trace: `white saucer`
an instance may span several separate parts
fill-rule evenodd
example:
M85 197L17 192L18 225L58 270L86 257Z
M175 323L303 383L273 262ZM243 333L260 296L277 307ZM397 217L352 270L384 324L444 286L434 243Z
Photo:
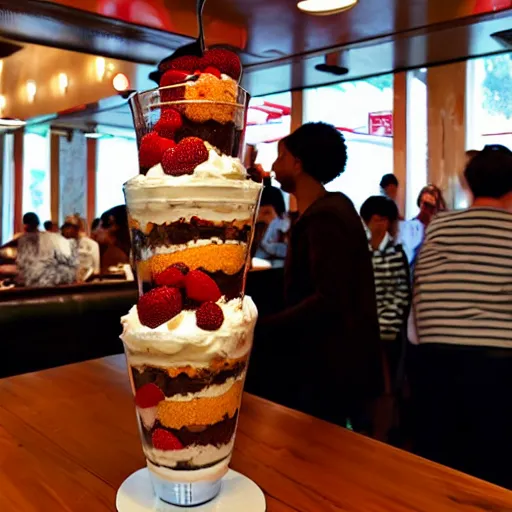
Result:
M222 480L222 486L219 495L211 501L202 505L191 507L183 507L167 504L155 498L148 469L144 468L137 471L128 477L122 484L118 491L116 499L116 505L118 512L170 512L177 511L184 512L188 509L198 512L264 512L266 508L265 498L261 489L249 478L231 469Z

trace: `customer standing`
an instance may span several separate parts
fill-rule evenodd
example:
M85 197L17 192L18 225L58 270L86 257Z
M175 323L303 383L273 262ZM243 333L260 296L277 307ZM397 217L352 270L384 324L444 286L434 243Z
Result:
M349 420L357 430L368 431L366 410L372 400L380 394L383 385L382 370L379 348L379 334L371 258L363 226L351 201L341 193L329 193L323 187L344 172L347 158L346 146L342 134L332 126L322 123L307 123L279 142L278 155L273 168L283 190L295 195L300 216L292 228L285 270L285 310L261 323L260 340L266 339L264 332L273 337L276 351L281 350L282 362L273 374L274 385L286 388L288 405L331 422L345 426Z
M419 345L417 357L416 395L418 416L417 427L417 452L426 457L512 489L511 459L512 406L509 395L512 381L512 153L502 146L488 146L469 161L464 174L474 199L469 209L439 215L430 225L417 264L415 276L415 314Z

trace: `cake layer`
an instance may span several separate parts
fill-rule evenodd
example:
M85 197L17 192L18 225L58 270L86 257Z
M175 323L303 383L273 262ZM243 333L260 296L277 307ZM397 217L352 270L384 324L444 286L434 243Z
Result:
M191 393L198 393L212 386L221 386L231 379L237 379L243 375L246 367L245 359L219 370L214 370L210 368L196 368L193 374L189 375L185 370L173 376L169 375L168 371L158 368L151 367L131 368L134 385L136 390L149 383L153 383L160 388L166 397L173 397L177 395L186 396Z
M178 429L172 429L165 427L158 420L150 431L144 428L143 433L145 443L148 447L152 446L151 436L154 429L158 428L162 428L173 434L181 443L186 448L192 446L206 446L210 445L216 447L220 447L230 442L235 431L237 422L238 411L231 417L226 417L216 424L205 426L189 426ZM174 450L175 455L182 450Z
M197 398L187 401L161 401L157 407L157 420L161 425L170 429L180 429L189 425L200 426L212 425L223 421L226 417L233 418L240 405L243 389L243 382L236 381L227 392L220 396Z
M189 219L181 218L178 220L160 224L156 224L152 222L147 223L143 232L140 227L142 227L135 217L131 219L132 234L134 242L137 246L152 249L162 246L179 245L186 244L191 241L217 239L224 242L228 240L248 243L251 230L249 218L238 218L234 216L235 212L230 211L233 216L229 221L209 221L196 217L192 217Z
M232 275L236 274L244 267L247 257L247 245L243 244L232 244L228 243L222 244L211 243L207 245L192 246L184 250L179 250L164 254L156 254L150 258L139 263L138 268L142 276L150 275L155 276L165 270L170 266L176 263L183 263L191 269L202 269L210 273L223 272L228 275Z

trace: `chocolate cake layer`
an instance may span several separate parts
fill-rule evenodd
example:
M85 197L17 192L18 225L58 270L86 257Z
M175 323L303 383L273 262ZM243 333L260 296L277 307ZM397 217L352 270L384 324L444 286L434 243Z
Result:
M144 248L149 249L154 249L157 247L173 245L183 245L189 242L201 239L206 239L217 238L224 242L229 240L247 243L250 239L251 231L251 227L247 225L240 229L229 222L225 222L221 224L214 224L194 217L188 222L181 219L170 224L160 225L154 225L148 235L137 229L132 229L132 237L135 250L139 251Z
M157 428L166 430L174 435L181 443L185 447L193 445L203 446L212 445L217 447L229 443L235 431L237 422L238 412L231 418L227 416L221 421L212 425L196 427L184 427L178 430L174 429L170 429L164 426L157 421L150 431L143 428L145 440L150 446L152 432Z
M208 142L222 153L234 157L238 156L240 148L240 143L243 131L236 128L234 123L230 122L223 124L212 120L202 123L191 122L186 116L183 116L183 126L175 133L175 142L179 142L181 139L192 136L201 138L203 140Z
M246 366L246 362L239 362L229 368L214 372L208 368L198 370L198 375L194 377L190 377L185 373L181 373L177 377L171 378L166 371L158 368L146 366L142 372L135 368L131 369L134 383L136 390L148 383L153 383L161 389L166 397L172 397L176 395L186 395L189 393L196 393L206 388L211 385L218 385L223 384L230 378L236 378L242 374Z

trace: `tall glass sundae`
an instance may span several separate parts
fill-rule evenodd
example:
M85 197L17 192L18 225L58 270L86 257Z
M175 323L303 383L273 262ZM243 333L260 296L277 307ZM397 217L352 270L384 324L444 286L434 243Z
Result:
M131 100L139 148L140 174L126 183L124 188L131 231L134 263L138 279L139 301L122 320L124 344L143 446L155 493L162 501L183 506L200 504L216 497L231 457L244 382L257 314L255 304L244 293L255 216L262 186L250 180L239 158L243 144L248 94L237 85L241 70L239 58L228 50L214 49L205 52L202 57L185 56L172 60L157 89L135 95Z

